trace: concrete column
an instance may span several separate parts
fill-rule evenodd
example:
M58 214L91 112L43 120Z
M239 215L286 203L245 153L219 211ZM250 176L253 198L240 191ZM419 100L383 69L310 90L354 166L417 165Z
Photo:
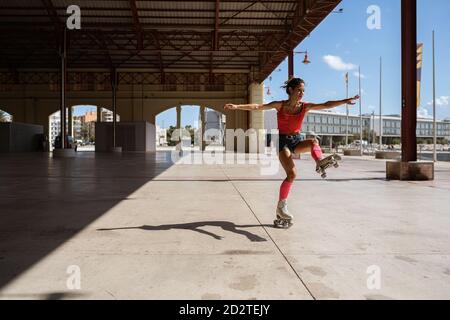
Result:
M204 106L200 106L200 113L199 136L199 142L200 150L203 151L205 150L206 146L206 144L203 139L205 132L205 108Z
M61 106L60 104L61 124L61 149L57 149L53 150L53 157L59 158L63 157L75 157L75 150L68 148L66 140L66 88L67 62L66 58L67 52L67 38L66 29L64 29L63 34L63 40L61 48L61 83L60 98Z
M70 106L68 108L68 135L73 137L73 108L74 107Z
M177 129L181 129L181 106L177 106L176 109L176 127Z
M250 128L248 129L253 129L257 131L257 141L258 147L256 152L261 153L265 153L265 135L263 130L264 128L264 111L250 111ZM255 82L249 85L249 104L264 104L264 85Z
M116 103L117 83L117 73L115 69L111 72L111 76L112 82L111 81L112 87L112 95L113 115L113 149L117 148L116 147L116 119L117 115L116 108Z
M177 145L177 150L181 150L181 145L182 141L181 140L182 136L181 129L181 106L177 106L176 109L176 119L177 119L176 123L176 127L179 133L179 137Z
M101 115L102 107L98 106L97 107L97 118L96 122L102 122L101 119Z
M61 71L60 69L61 74L60 101L60 110L61 120L60 124L61 128L60 127L61 137L61 145L62 149L66 149L66 87L65 89L66 81L66 38L67 36L66 31L64 28L63 35L62 49L60 54L61 58Z

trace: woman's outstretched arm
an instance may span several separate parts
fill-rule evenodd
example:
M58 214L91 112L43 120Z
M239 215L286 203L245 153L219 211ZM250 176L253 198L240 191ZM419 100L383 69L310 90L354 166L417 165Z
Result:
M278 101L276 101L266 104L244 104L240 105L232 104L226 104L223 109L234 110L256 111L275 109L279 110L280 107L281 109L282 102Z
M307 106L308 110L321 110L334 108L345 104L354 105L356 101L360 98L359 95L357 95L351 98L335 101L329 101L324 103L316 104L313 103L309 103L305 106Z

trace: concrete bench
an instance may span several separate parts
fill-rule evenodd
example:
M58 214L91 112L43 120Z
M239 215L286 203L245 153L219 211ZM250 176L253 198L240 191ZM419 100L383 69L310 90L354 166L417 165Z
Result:
M376 151L375 156L376 159L400 159L401 157L401 152L395 151Z
M344 156L361 156L361 151L358 149L344 149Z

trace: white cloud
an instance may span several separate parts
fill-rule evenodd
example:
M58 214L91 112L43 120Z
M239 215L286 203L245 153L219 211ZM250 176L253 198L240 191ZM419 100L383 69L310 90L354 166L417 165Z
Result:
M359 78L359 73L360 72L356 71L352 74L357 78ZM362 72L361 75L361 79L365 79L366 77Z
M432 118L432 115L429 115L428 110L422 107L419 107L417 112L417 116L421 118Z
M441 97L436 99L436 105L439 106L448 106L450 102L450 96L441 96ZM433 105L433 100L428 103L429 106Z
M323 60L328 64L328 66L335 70L342 71L348 71L353 70L357 68L357 66L353 64L344 62L341 57L337 56L329 55L323 56Z

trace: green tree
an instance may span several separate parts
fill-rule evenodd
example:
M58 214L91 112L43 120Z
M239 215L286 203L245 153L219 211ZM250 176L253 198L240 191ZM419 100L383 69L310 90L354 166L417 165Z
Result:
M85 141L88 141L89 131L88 132L88 127L84 124L83 124L80 131L81 138Z
M185 131L186 129L189 133L191 138L191 144L194 144L195 129L194 128L193 129L191 125L187 125L186 127L185 125Z
M167 136L168 146L175 146L177 143L177 141L172 141L172 135L174 131L177 128L174 126L170 126L167 130Z

